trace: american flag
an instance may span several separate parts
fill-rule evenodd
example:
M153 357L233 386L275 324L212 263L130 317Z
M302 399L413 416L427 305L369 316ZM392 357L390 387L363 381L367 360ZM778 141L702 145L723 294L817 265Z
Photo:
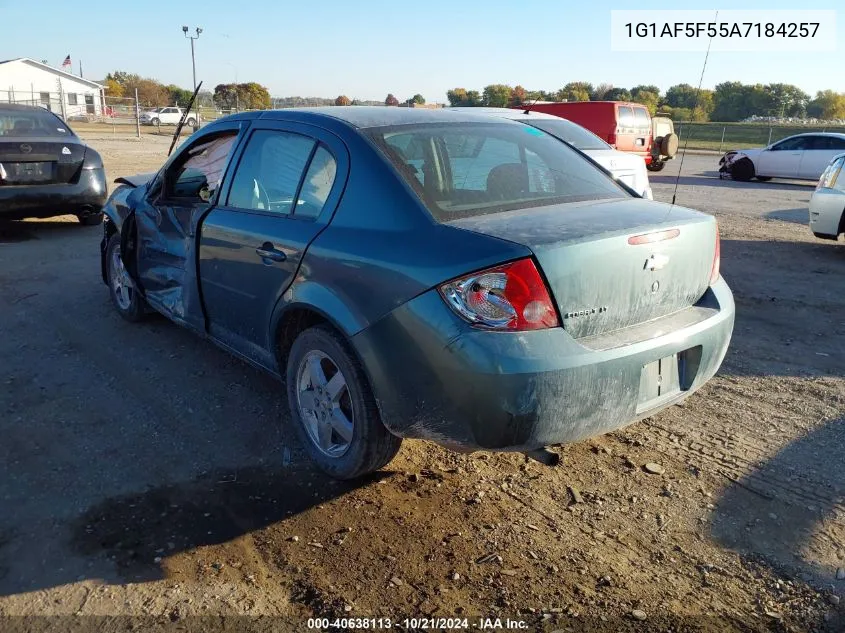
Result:
M62 64L61 69L70 68L72 67L71 55L67 55Z

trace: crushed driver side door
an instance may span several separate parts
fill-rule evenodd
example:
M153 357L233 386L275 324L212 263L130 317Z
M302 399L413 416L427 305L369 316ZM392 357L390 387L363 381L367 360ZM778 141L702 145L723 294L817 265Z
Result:
M131 254L126 265L150 306L174 321L200 332L205 331L205 320L200 297L197 276L197 228L202 218L215 204L218 190L245 122L232 122L211 129L188 141L166 165L151 183L146 194L136 207L123 240L133 240L122 252Z

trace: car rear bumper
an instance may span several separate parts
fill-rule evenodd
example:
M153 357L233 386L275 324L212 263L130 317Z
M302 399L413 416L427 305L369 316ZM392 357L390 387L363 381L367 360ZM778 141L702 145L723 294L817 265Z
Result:
M18 186L0 186L0 219L19 219L29 217L50 217L93 210L97 211L105 204L107 197L107 189L104 170L100 169L82 170L77 183Z
M845 208L845 194L840 197L842 207L834 206L828 209L825 205L815 204L813 199L811 199L809 210L809 227L812 232L818 236L825 236L831 239L836 239L841 231L840 228L842 224L843 214L842 208Z
M436 291L426 292L352 338L369 375L384 424L396 435L428 439L456 450L527 450L549 445L572 442L617 429L654 413L690 395L715 374L725 356L734 326L734 301L727 284L720 278L694 308L610 335L576 340L561 328L519 333L490 332L472 328L449 310ZM666 392L655 391L655 375L665 375Z

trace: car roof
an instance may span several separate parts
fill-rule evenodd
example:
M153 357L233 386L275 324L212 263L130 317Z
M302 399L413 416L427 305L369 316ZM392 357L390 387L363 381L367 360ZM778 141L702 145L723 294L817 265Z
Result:
M512 120L539 119L563 119L561 117L537 111L526 110L521 108L517 109L489 107L450 107L443 109L448 111L463 110L468 110L467 114L486 115ZM531 108L529 104L526 108Z
M480 117L476 114L457 111L462 109L440 108L433 109L380 106L327 106L308 108L291 108L280 110L263 111L258 118L282 118L278 116L293 113L309 114L340 120L354 127L363 129L375 127L431 123L443 123L478 122ZM465 108L462 110L474 110L477 108Z
M806 132L785 137L779 141L785 140L789 138L795 138L809 136L826 136L838 138L845 139L845 133L829 132Z
M0 110L19 111L34 111L41 110L50 112L46 108L39 106L35 106L23 104L7 103L0 103Z

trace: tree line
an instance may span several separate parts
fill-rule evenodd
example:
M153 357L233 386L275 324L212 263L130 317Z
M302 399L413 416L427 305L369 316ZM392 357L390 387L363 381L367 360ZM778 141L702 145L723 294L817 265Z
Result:
M173 84L165 85L153 78L144 78L137 74L120 71L115 71L106 75L105 84L107 97L129 97L134 98L137 90L139 105L146 107L173 105L187 105L193 94L192 90L182 88ZM267 109L271 107L271 98L266 87L256 82L245 82L247 83L218 84L213 91L203 91L197 96L202 103L210 102L220 109Z
M418 93L402 102L397 99L394 94L389 92L383 103L385 106L398 106L402 103L407 105L414 104L424 105L426 101L422 95ZM351 99L345 95L339 95L334 101L334 105L338 106L359 105L381 105L381 102L373 101L360 101L356 99Z
M493 107L515 107L529 104L535 101L596 101L600 100L631 101L645 105L653 115L659 112L676 120L693 121L740 121L753 116L796 117L811 117L828 120L845 118L845 94L829 90L819 91L813 99L795 85L781 83L767 84L744 84L740 82L723 82L711 89L699 89L684 83L672 86L663 93L655 85L639 85L629 89L617 87L606 83L596 85L586 82L571 82L556 91L530 91L519 85L493 84L487 86L481 91L455 88L446 92L450 105L460 107L486 106Z

